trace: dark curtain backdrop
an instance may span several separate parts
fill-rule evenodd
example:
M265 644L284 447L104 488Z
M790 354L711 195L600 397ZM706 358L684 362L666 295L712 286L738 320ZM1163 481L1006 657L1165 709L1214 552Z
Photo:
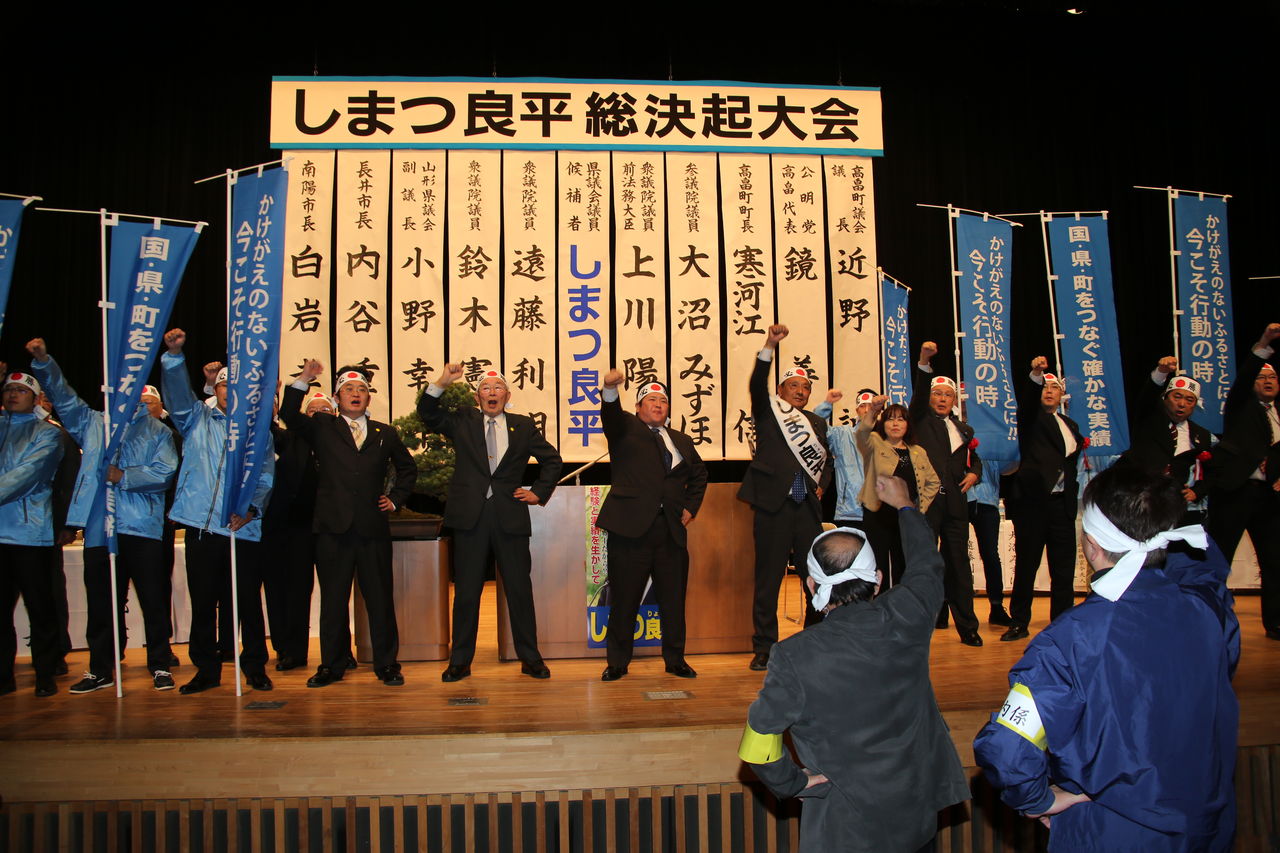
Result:
M0 191L43 195L45 205L208 220L179 297L172 323L189 331L191 364L224 357L225 212L222 185L193 180L277 157L268 145L270 75L518 76L745 81L879 86L882 90L887 154L874 165L879 258L886 271L913 286L911 341L938 340L943 370L953 370L946 213L916 207L918 201L999 212L1109 209L1117 296L1116 318L1130 387L1171 349L1168 239L1165 196L1133 184L1227 192L1237 345L1247 348L1268 321L1280 320L1276 281L1249 282L1248 276L1280 274L1274 108L1276 11L1240 12L1228 4L1090 9L1078 16L1044 4L897 2L821 8L780 6L759 26L744 9L714 18L679 12L679 26L658 28L619 16L555 11L534 22L509 23L481 14L437 26L432 13L359 9L360 19L314 11L267 26L272 38L253 48L223 45L212 18L192 22L192 30L110 35L107 19L14 27L0 56L7 90L0 141ZM84 397L94 400L100 383L99 254L97 218L27 211L0 352L13 367L26 364L25 341L42 335ZM1014 239L1014 364L1051 352L1050 320L1038 223L1029 217Z

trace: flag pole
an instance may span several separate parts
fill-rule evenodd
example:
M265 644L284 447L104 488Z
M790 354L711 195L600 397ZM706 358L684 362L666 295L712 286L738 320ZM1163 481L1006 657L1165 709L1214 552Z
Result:
M961 340L965 335L962 325L959 310L958 282L962 272L957 268L956 241L955 231L961 210L949 204L946 207L949 219L948 226L950 270L951 283L950 287L953 305L954 343L954 352L957 388L962 384ZM960 419L965 420L965 403L963 394L957 393L956 404L960 411Z
M111 386L108 335L108 311L115 306L109 301L107 229L118 223L118 217L102 208L99 212L100 224L100 310L102 337L102 363L103 377L102 392L104 396L103 415L103 450L104 454L109 446L111 433ZM113 663L116 696L119 700L123 696L120 638L120 620L118 586L117 557L109 534L107 544L110 583L109 598L112 617ZM106 491L104 524L106 529L114 529L114 501L113 486L108 482L105 486Z
M1060 330L1057 316L1056 295L1057 276L1052 271L1051 255L1047 232L1047 225L1053 218L1054 214L1040 211L1040 220L1045 267L1055 354L1055 369L1060 381L1065 382L1062 369L1061 346L1063 335ZM1074 215L1078 221L1080 216L1077 211Z
M243 693L240 653L242 646L238 588L238 566L236 532L235 528L229 528L230 544L230 562L234 639L234 668L236 696L241 697ZM226 316L224 326L229 330L231 304L231 278L233 235L233 188L237 178L236 173L229 169L225 172L226 184L225 191L227 220L225 277L226 283ZM225 508L225 499L227 492L227 478L232 477L232 472L227 471L224 466L223 494ZM224 459L231 453L231 438L229 430L224 445ZM228 386L230 376L228 372Z

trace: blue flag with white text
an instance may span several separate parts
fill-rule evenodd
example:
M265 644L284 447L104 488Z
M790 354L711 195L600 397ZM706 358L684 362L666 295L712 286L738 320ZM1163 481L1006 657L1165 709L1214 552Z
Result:
M25 208L23 199L0 199L0 331L2 331L20 230L22 216Z
M1009 344L1011 253L1012 225L998 219L962 214L956 218L957 261L960 274L957 280L961 321L963 378L967 399L965 413L979 443L979 453L984 459L1009 460L1018 458L1016 403L1010 373Z
M1055 218L1046 223L1052 270L1056 278L1054 293L1058 331L1063 337L1061 343L1062 370L1068 395L1067 410L1089 441L1088 456L1118 455L1129 447L1129 429L1117 331L1107 222L1102 216L1081 216L1077 218Z
M227 472L222 521L228 525L232 515L247 516L266 455L274 452L271 429L278 371L283 270L283 242L284 208L287 174L283 169L273 169L258 175L240 176L233 186L231 229L232 251L228 322L228 371L227 394L228 441Z
M1234 334L1231 305L1226 199L1221 197L1200 198L1195 195L1178 195L1173 200L1175 239L1179 324L1179 363L1181 370L1200 383L1202 412L1195 416L1196 421L1214 433L1222 433L1226 398L1235 374Z
M912 394L912 371L908 327L909 291L886 276L881 277L883 329L882 342L885 368L884 392L893 404L910 405Z

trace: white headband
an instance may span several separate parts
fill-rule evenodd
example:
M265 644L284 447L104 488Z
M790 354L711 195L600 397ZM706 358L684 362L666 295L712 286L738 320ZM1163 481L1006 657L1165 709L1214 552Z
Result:
M366 390L370 390L369 382L363 374L357 371L351 370L342 373L335 379L334 392L335 398L343 385L353 382L363 386Z
M158 401L162 400L160 393L156 387L152 385L144 385L141 393L140 398L144 398L148 396L152 396Z
M7 375L3 384L6 388L11 385L16 385L30 390L33 394L38 396L41 392L41 388L35 377L30 374L19 372L13 372Z
M930 385L930 392L940 387L944 387L949 389L953 392L958 393L958 388L955 382L948 377L942 376L937 376L932 379Z
M812 603L814 610L821 611L827 606L834 585L850 580L857 579L876 584L876 565L874 552L867 542L865 532L851 528L836 528L824 532L815 538L807 558L807 564L809 575L815 582L817 588L814 593ZM850 567L829 576L814 557L814 547L825 537L837 533L841 533L853 535L863 540L863 545Z
M1145 542L1137 542L1123 533L1092 503L1085 503L1082 521L1082 530L1091 536L1100 547L1110 552L1123 554L1119 561L1104 575L1092 584L1092 590L1113 603L1121 598L1145 563L1146 557L1150 552L1164 548L1173 541L1184 541L1198 549L1207 549L1207 536L1202 526L1194 525L1167 530L1157 534Z
M215 389L218 384L223 384L228 382L228 369L224 367L219 370L216 376L213 386Z

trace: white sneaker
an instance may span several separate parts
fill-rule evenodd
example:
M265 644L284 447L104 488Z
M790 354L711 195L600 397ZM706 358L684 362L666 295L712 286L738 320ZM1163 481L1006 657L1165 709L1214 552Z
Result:
M153 683L156 690L160 691L171 690L175 688L175 682L170 672L162 670L156 670L153 675Z

